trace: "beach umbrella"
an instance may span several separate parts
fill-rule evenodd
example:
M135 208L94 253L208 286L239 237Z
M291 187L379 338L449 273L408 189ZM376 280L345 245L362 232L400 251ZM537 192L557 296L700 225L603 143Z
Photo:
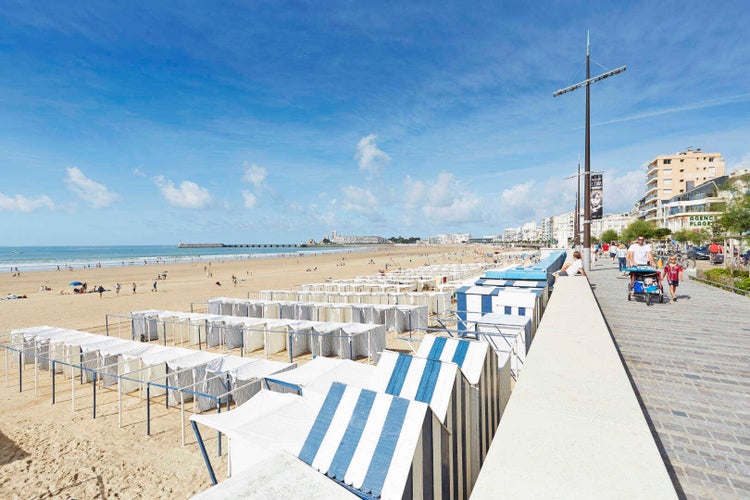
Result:
M78 281L74 281L69 283L70 286L80 286L84 283Z

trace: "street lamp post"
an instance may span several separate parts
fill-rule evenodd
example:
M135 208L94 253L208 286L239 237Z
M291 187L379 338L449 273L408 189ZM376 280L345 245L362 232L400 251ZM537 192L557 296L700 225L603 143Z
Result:
M583 263L586 271L590 271L591 257L591 210L590 155L590 85L599 81L623 72L628 68L623 66L616 69L591 78L590 73L590 40L587 32L586 69L586 80L559 90L553 93L553 98L575 90L582 87L586 87L585 145L584 193L584 213L583 230L584 234L583 249Z

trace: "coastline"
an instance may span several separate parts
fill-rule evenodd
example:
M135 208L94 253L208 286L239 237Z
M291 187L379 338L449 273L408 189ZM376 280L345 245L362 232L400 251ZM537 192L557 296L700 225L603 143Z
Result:
M18 392L17 373L11 373L9 388L0 376L0 498L59 497L186 498L208 487L210 483L194 437L189 433L186 446L180 447L180 411L166 411L163 405L151 405L152 436L145 436L145 405L136 392L124 397L124 428L118 428L116 391L100 390L97 399L97 419L91 419L91 384L76 385L76 410L71 412L70 381L59 380L57 404L50 405L51 379L39 372L39 397L35 396L33 366L29 365L25 370L23 392ZM119 268L95 268L75 271L46 271L23 273L20 278L5 274L0 275L0 297L9 292L29 294L27 299L0 301L0 332L6 333L10 329L44 324L102 333L106 315L153 308L188 311L191 303L218 296L245 297L252 291L293 288L301 284L376 274L388 264L389 270L439 264L482 262L490 247L470 245L454 246L406 246L393 246L386 251L338 253L299 257L295 256L243 261L212 262L210 278L205 274L203 263L162 264ZM74 279L87 281L91 287L101 283L111 291L118 280L122 285L120 296L109 290L100 298L98 293L60 295L60 290L70 291L68 283ZM216 438L215 434L206 438L218 478L226 476L226 458L216 459ZM408 349L408 345L389 334L388 348ZM157 280L157 292L150 291L156 274L167 270L167 280ZM53 291L39 292L41 284L47 284ZM239 278L236 288L231 282L232 273ZM137 283L137 293L133 294L130 288L132 281Z

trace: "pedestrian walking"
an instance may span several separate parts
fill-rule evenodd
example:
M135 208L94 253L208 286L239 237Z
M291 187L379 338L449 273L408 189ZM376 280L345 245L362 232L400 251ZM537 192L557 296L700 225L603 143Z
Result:
M152 290L152 292L157 292L157 283L156 279L153 283Z
M663 277L667 278L669 286L671 298L675 303L678 299L676 293L676 289L679 285L679 282L682 278L682 274L684 270L681 265L678 264L675 256L671 256L669 259L669 263L663 268Z
M121 289L121 286L119 282L118 281L115 285L115 286L116 295L120 296L119 295Z
M624 244L620 242L616 250L617 260L618 258L619 270L622 272L625 267L627 267L626 261L627 259L627 249Z
M135 294L136 292L136 284L134 281L132 284L132 293Z

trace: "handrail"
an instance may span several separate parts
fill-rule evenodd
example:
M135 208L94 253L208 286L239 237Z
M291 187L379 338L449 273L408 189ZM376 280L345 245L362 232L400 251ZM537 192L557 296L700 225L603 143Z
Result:
M746 296L750 295L750 291L738 288L718 282L697 277L690 276L691 279L711 286L715 286L720 288L727 289L732 292L741 295Z

